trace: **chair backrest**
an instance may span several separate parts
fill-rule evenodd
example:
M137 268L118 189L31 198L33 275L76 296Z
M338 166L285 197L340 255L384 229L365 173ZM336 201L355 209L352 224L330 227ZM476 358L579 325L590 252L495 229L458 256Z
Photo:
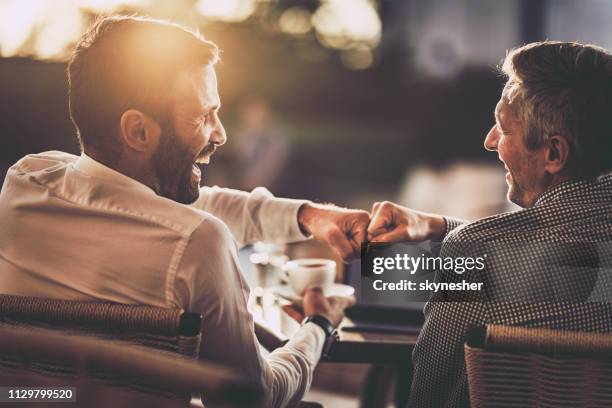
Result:
M132 305L115 303L50 299L10 295L0 295L0 327L7 326L46 328L70 334L75 334L122 341L132 344L137 344L193 358L198 356L201 337L201 316L178 309L171 309L142 305Z
M31 328L0 327L0 385L21 389L25 386L43 389L54 387L71 390L75 403L65 405L84 407L109 407L117 408L138 406L155 407L184 407L189 405L191 393L201 392L211 404L226 406L247 407L256 406L262 394L258 385L239 376L227 368L208 363L190 361L177 355L162 353L152 353L147 348L120 342L63 334L51 330ZM48 406L58 406L56 400ZM44 403L33 404L42 407Z
M612 334L562 331L538 328L528 328L491 325L484 327L471 328L465 347L465 354L471 406L476 408L487 407L612 407Z

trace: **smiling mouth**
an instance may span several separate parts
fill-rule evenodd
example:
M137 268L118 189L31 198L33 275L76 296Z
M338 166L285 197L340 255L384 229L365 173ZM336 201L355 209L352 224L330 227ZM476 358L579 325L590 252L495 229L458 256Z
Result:
M195 164L206 164L210 163L210 159L213 154L214 154L216 150L216 146L213 144L209 144L203 149L202 150L195 160Z
M204 148L196 158L192 166L192 172L198 179L201 178L202 172L200 168L200 164L209 164L211 156L215 153L217 147L213 144L209 144Z

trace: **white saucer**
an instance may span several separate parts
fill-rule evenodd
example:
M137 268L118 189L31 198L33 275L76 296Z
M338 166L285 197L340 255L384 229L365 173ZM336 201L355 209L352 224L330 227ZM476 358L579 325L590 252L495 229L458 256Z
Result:
M298 295L292 290L290 286L286 285L276 285L271 288L273 294L281 298L285 299L301 306L303 297ZM344 284L335 283L325 292L325 296L329 297L333 296L344 297L349 297L353 295L355 291L354 287Z

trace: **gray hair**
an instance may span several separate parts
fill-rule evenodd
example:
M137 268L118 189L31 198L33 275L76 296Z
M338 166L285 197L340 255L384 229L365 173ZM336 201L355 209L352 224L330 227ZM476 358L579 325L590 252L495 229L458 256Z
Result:
M580 178L592 178L612 171L612 54L601 47L570 42L545 41L528 44L509 51L501 67L501 71L509 78L503 96L511 101L514 106L513 111L524 130L524 142L529 149L534 149L543 145L549 136L562 135L567 139L570 145L568 168L572 176Z

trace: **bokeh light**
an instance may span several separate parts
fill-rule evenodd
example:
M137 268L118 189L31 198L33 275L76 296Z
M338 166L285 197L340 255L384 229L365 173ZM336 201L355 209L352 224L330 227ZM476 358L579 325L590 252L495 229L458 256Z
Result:
M63 54L66 50L79 36L85 28L79 10L70 1L60 0L55 2L49 12L48 17L37 33L36 39L34 45L34 53L40 58L46 59Z
M127 13L145 13L150 12L163 18L168 13L191 26L200 27L208 22L218 21L230 24L244 21L258 12L273 12L277 6L282 11L273 24L283 34L298 38L295 46L299 55L304 55L307 61L319 61L327 55L326 49L339 51L342 63L350 69L366 69L374 63L374 52L381 39L381 23L374 0L321 0L317 8L313 9L297 5L285 8L280 0L201 0L185 2L164 2L152 0L0 0L0 57L28 56L37 59L49 59L60 60L66 58L71 47L96 15L116 12ZM270 19L250 19L255 24L270 24ZM304 50L303 38L310 38L313 45Z
M372 66L374 62L374 55L372 49L366 46L362 46L346 50L342 50L340 54L341 60L346 67L353 70L361 70L366 69Z
M279 26L283 32L294 35L303 35L309 32L312 28L312 21L311 23L312 15L307 9L300 7L291 7L283 12L279 20Z
M144 8L150 4L150 0L76 0L76 4L80 7L86 9L96 12L102 13L106 13L114 11L122 7L128 6L131 7L137 7Z
M329 47L339 49L349 49L359 45L366 45L370 47L375 47L379 44L381 36L381 22L372 2L365 0L325 0L313 16L313 24L322 43Z
M85 28L83 11L99 13L109 13L125 7L143 7L149 4L150 0L1 0L0 4L0 56L4 57L21 56L31 56L41 59L57 59L65 57L70 46L76 41Z
M238 22L243 21L252 15L255 10L256 5L254 0L199 0L196 4L196 10L203 16L208 19L229 22Z
M46 17L50 3L43 0L5 0L0 3L0 54L5 57L18 55L22 47L31 36L33 31Z

